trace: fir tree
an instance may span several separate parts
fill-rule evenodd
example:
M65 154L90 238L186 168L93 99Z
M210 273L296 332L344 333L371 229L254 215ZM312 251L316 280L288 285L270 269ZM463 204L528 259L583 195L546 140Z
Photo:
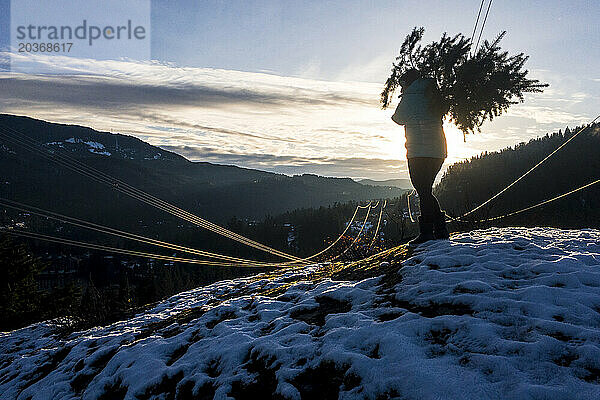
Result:
M7 237L0 238L0 266L3 271L3 281L0 285L0 330L13 329L31 321L39 313L40 300L37 288L36 276L43 270L43 266L39 260L30 254L24 245L16 243Z
M418 69L422 75L433 78L437 81L444 103L444 109L448 111L450 118L464 134L479 131L482 124L486 119L490 120L506 111L511 105L524 101L524 93L539 92L548 85L526 78L528 71L523 68L528 57L521 53L510 55L498 45L507 32L500 33L493 42L484 41L482 46L470 57L472 42L461 34L451 37L444 33L440 40L429 44L423 47L419 44L424 34L424 28L415 28L405 39L400 49L400 53L392 67L391 76L387 79L381 97L382 108L387 108L390 104L392 96L400 84L400 79L407 70L414 68Z

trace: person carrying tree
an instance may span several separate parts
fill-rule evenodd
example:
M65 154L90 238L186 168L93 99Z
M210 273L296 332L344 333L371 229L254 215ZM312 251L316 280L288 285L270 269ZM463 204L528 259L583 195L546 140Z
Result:
M410 179L419 197L421 214L418 219L420 234L408 243L413 246L434 239L448 239L449 235L445 221L446 215L441 210L438 202L432 191L434 181L447 155L447 146L442 124L443 117L448 110L443 104L440 92L434 79L423 77L417 69L409 69L400 77L399 82L402 89L402 98L392 117L393 121L405 127L406 147Z
M540 93L548 85L527 77L528 71L523 68L528 57L521 53L511 55L500 48L499 44L507 31L502 32L491 42L484 40L482 46L473 48L471 40L460 33L452 37L444 33L440 39L424 46L420 45L425 29L415 27L402 44L381 94L382 109L387 108L391 103L394 92L399 86L402 90L401 99L392 118L397 123L405 127L407 155L410 179L419 196L421 212L419 219L420 234L408 244L415 245L434 239L447 239L449 235L445 222L446 216L432 192L432 186L447 155L446 141L442 125L444 117L466 135L470 133L480 132L483 122L499 116L508 110L511 105L523 102L525 93Z

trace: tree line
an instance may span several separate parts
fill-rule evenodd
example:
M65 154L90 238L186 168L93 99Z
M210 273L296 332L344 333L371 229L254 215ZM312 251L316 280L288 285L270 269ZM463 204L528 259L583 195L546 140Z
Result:
M511 183L580 131L585 126L580 126L573 129L568 128L495 152L487 152L450 166L435 189L435 193L443 207L452 215L461 215L482 203ZM480 211L469 216L473 219L493 217L521 209L577 188L600 178L600 125L594 124L581 133L525 178ZM495 225L551 226L565 228L600 227L600 185L596 185L544 206L504 219L492 222Z

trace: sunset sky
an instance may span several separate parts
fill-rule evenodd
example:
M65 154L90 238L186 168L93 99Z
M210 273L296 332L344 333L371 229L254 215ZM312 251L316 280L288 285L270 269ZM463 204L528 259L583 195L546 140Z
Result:
M103 130L130 134L194 160L242 166L289 174L314 173L330 176L382 179L407 178L403 130L389 119L394 109L380 110L379 95L402 40L414 26L425 26L425 43L438 39L443 32L471 36L480 1L153 1L151 17L151 60L110 60L78 59L62 56L19 56L26 62L49 66L55 74L0 73L0 112L26 115L55 122L80 124ZM502 46L512 53L523 51L531 57L526 65L532 77L551 84L543 94L528 95L524 103L513 107L506 115L483 125L483 133L466 137L450 124L445 124L450 163L487 151L496 150L565 127L586 124L600 112L600 31L598 24L600 5L597 1L497 1L492 4L483 37L490 40L503 30L508 30Z

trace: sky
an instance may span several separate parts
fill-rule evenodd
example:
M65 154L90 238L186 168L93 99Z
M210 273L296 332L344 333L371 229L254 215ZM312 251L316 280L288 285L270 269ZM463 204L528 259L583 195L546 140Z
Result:
M407 178L403 129L390 120L396 102L387 110L380 109L379 96L402 41L414 26L425 26L424 44L439 38L443 32L471 35L481 1L193 1L153 1L150 10L150 56L121 58L117 60L34 54L13 54L13 62L47 67L51 73L0 71L0 112L31 116L55 122L79 124L135 136L193 160L235 165L288 174L315 173L328 176L380 179ZM597 24L600 13L598 1L493 1L482 38L491 40L504 29L508 32L501 45L511 53L523 52L531 57L526 65L531 77L550 84L544 93L527 95L524 103L512 107L507 114L484 124L481 133L465 137L449 121L444 124L448 145L447 165L487 151L494 151L569 126L584 125L598 114L600 91L600 30ZM0 0L0 16L10 11L6 0ZM0 26L0 37L7 30Z

